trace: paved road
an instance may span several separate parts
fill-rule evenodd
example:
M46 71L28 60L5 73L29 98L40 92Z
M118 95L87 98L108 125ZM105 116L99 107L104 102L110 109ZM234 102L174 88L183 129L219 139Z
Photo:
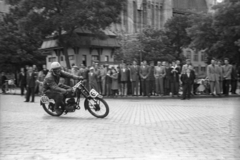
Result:
M107 100L110 106L110 113L108 117L104 119L97 119L82 109L80 111L57 118L46 114L37 102L33 103L23 103L24 99L20 96L0 95L0 124L1 128L0 135L0 160L96 160L150 160L154 159L159 160L236 160L240 159L240 150L239 146L240 139L237 133L238 127L238 120L240 123L240 98L217 98L195 99L183 101L177 99L145 100ZM35 100L39 102L39 97Z

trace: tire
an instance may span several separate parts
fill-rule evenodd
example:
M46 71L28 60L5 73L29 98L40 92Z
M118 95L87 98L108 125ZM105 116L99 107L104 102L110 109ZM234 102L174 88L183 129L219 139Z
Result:
M49 115L53 116L57 116L58 117L62 115L64 111L63 109L58 112L58 113L51 111L50 107L49 109L50 102L47 107L44 103L41 102L41 104L43 108ZM55 105L55 104L54 103L54 105Z
M96 101L97 99L97 101L102 103L104 105L100 106L100 110L98 112L96 109L96 107L92 105L90 107L89 105L91 100L92 103L96 103L93 101L93 99L85 99L85 104L84 102L85 108L89 109L88 110L94 117L99 118L105 118L109 113L109 107L107 103L104 99L100 98L96 97L98 98L95 98ZM102 111L103 108L105 108L105 110L102 115L96 114L100 111Z

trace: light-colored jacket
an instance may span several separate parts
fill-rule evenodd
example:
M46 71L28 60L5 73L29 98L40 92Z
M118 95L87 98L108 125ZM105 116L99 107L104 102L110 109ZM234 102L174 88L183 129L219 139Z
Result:
M232 66L233 65L227 64L229 65L224 65L223 68L223 78L227 80L231 80Z
M182 69L181 74L186 74L186 70L189 69L190 69L194 68L190 65L185 64L185 65L182 66Z
M223 79L223 70L222 66L217 66L217 74L219 78L219 81L222 81Z
M155 66L154 71L154 77L157 78L161 78L165 77L166 74L165 67L162 66L158 67L160 66Z
M214 66L211 64L207 66L207 76L210 82L211 81L219 81L218 68L218 66L214 65Z

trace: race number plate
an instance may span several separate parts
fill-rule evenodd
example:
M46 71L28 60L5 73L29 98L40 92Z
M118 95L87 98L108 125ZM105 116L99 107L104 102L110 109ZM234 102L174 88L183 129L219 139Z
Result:
M96 98L99 94L95 89L91 89L89 93L92 98Z

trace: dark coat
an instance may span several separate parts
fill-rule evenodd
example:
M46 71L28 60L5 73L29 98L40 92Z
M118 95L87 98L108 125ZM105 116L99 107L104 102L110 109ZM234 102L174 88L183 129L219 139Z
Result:
M26 77L27 87L35 87L37 76L38 76L37 73L33 72L32 72L31 76L29 72L27 72Z
M181 80L184 86L185 85L192 85L194 81L194 77L193 73L190 73L190 75L188 78L187 74L182 74L181 79Z
M176 67L175 69L172 67L171 66L170 73L170 80L172 83L175 82L179 82L179 75L181 71L179 67Z
M142 80L144 78L142 77L147 77L146 80L148 80L149 74L150 73L149 70L149 66L141 66L139 70L139 73Z
M132 79L132 81L138 81L139 79L139 66L136 66L136 69L133 65L130 69L130 79Z

